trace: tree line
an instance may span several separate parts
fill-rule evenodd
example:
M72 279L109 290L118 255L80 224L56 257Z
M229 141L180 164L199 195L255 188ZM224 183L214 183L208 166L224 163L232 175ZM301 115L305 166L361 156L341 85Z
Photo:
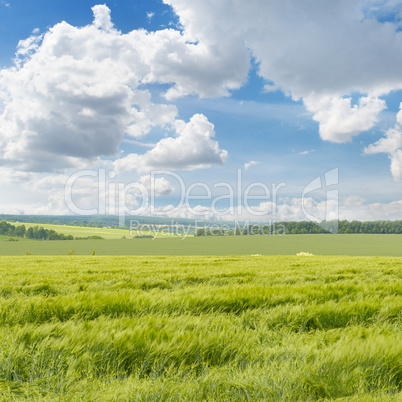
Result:
M273 235L296 234L307 234L330 233L314 222L303 221L305 222L284 222L265 224L238 224L233 228L231 228L227 225L220 226L216 224L209 227L205 227L196 229L195 234L197 236L234 236Z
M0 225L0 235L14 237L26 238L30 239L39 240L63 240L96 239L101 239L100 236L79 237L75 237L72 235L66 235L57 232L53 230L45 229L42 227L37 226L26 229L25 225L15 226L11 224L1 220Z
M313 222L281 222L280 224L284 226L287 234L309 234L328 233L351 234L402 234L402 220L390 221L391 220L368 221L359 221L355 220L351 221L344 220L338 221L334 220L332 221L324 221L318 224Z
M198 228L195 232L195 236L222 236L245 235L273 235L296 234L329 234L333 233L346 234L402 234L402 220L392 221L387 220L383 221L370 221L366 222L341 220L343 221L324 221L319 224L311 221L304 221L296 222L292 221L267 224L251 224L242 226L240 225L234 228L228 228L226 224L221 227L217 224L210 227Z
M350 222L345 220L338 222L338 233L360 233L383 234L402 234L402 220L390 221L391 220L381 221L362 222L354 220Z

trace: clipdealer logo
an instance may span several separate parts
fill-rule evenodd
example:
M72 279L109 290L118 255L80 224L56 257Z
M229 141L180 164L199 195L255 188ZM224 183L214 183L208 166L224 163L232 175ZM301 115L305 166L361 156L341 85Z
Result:
M277 217L280 206L279 199L279 192L288 186L286 182L268 184L259 181L253 182L244 187L243 183L242 170L238 169L235 184L221 181L212 185L199 181L187 185L182 177L176 172L162 170L150 172L149 179L146 184L140 181L125 182L119 181L116 172L103 169L78 171L71 175L66 182L64 195L66 205L72 213L83 216L100 215L119 215L119 225L125 228L127 216L140 216L171 217L184 216L193 219L203 218L207 215L213 219L239 221L244 217L253 218L242 220L267 221L273 222L272 218ZM333 221L330 232L336 233L339 213L339 170L335 168L313 179L304 186L299 197L302 220L313 221L321 225L327 225L327 221ZM176 202L165 207L156 207L158 198L157 185L158 179L167 177L174 182L175 188ZM92 180L97 193L97 201L86 209L75 195L79 192L81 180ZM324 194L320 200L319 208L314 208L315 204L313 197L317 193ZM255 205L256 201L260 201L260 205ZM192 206L196 202L198 206Z

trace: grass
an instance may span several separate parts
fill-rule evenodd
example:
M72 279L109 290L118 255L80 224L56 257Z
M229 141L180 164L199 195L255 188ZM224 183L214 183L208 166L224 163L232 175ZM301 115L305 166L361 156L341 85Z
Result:
M17 237L8 236L0 235L0 242L3 241L29 241L30 239L21 238Z
M209 237L190 237L184 240L179 237L170 237L151 239L130 239L50 241L11 242L0 240L0 255L21 255L28 252L34 255L66 255L72 253L78 255L92 255L95 249L97 255L198 255L250 255L254 254L271 255L295 255L300 252L307 252L317 255L383 256L402 256L402 235L368 234L347 234L327 235L322 235L253 236Z
M126 237L130 237L130 233L129 229L102 228L94 227L71 226L65 225L47 224L29 223L25 223L7 222L15 226L25 225L26 228L38 226L48 230L53 230L58 233L62 233L67 236L68 235L72 235L75 237L79 237L100 236L105 239L120 239L125 236Z
M75 237L82 237L99 236L104 239L113 240L125 238L132 238L137 235L144 235L154 236L154 232L152 230L152 225L147 231L146 227L142 232L138 233L136 229L132 229L131 234L129 228L121 229L106 227L96 227L76 226L52 224L10 222L9 222L7 222L15 226L25 225L26 228L38 226L48 230L53 230L58 233L62 233L65 235L71 235ZM165 232L161 232L157 234L160 237L170 237L171 235Z
M69 401L74 400L129 401L164 401L210 400L229 401L260 400L308 400L397 401L402 399L402 259L385 257L307 257L303 256L207 257L91 257L73 256L65 257L0 257L0 399L7 400Z

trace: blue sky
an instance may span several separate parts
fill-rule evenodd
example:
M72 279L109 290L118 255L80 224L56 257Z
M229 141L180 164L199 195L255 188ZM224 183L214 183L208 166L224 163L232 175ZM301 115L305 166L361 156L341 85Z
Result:
M398 1L375 0L304 2L217 0L143 0L98 2L94 1L44 1L0 0L0 118L0 213L71 213L71 205L66 205L65 185L71 175L87 170L116 172L108 183L140 183L149 190L149 172L162 169L180 175L186 187L202 182L211 188L213 198L222 195L213 185L222 181L234 187L240 170L242 175L242 192L250 183L263 183L269 188L284 183L275 199L267 197L251 201L259 214L258 219L306 219L301 203L306 196L311 214L319 220L337 217L362 220L402 218L402 111L402 35L400 31L402 3ZM96 176L81 176L74 185L72 198L78 209L98 208L100 198L113 203L111 194L100 191ZM156 207L168 216L169 205L175 205L182 194L173 176L159 174L153 185L157 194ZM318 189L303 197L303 190L313 179L337 168L339 201L327 200L325 189ZM211 210L211 201L200 198L191 201L207 219L256 219L250 211L216 217ZM140 200L134 192L125 198L134 212ZM173 212L172 216L193 217L184 206ZM225 208L230 203L227 199L219 204ZM200 185L193 194L203 194ZM242 202L235 196L235 206Z
M39 28L42 33L61 21L65 21L74 26L83 26L91 23L93 16L91 8L95 5L104 3L95 1L79 0L62 1L42 0L31 2L20 0L13 0L9 1L1 1L0 26L2 39L0 43L1 55L1 65L9 66L14 55L18 42L22 39L29 37L34 29ZM141 28L149 30L161 29L171 22L176 23L178 21L171 8L159 1L147 0L123 1L119 0L106 3L112 12L113 20L120 31L126 33L132 30ZM152 18L148 18L147 13L156 13Z

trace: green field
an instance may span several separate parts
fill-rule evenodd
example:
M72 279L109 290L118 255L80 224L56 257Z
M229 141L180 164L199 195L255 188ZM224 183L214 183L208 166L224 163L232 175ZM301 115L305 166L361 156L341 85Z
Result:
M15 226L25 225L26 228L38 226L48 230L53 230L58 233L62 233L67 236L72 235L75 237L82 237L99 236L105 239L120 239L123 237L130 237L130 233L129 229L123 229L92 227L73 226L63 225L47 224L29 223L25 223L7 222Z
M317 255L386 256L402 256L402 235L364 234L312 235L263 236L236 236L222 237L218 236L198 237L190 237L183 240L179 237L170 237L151 239L127 239L95 240L11 242L5 240L0 242L0 255L21 255L28 252L34 255L66 255L72 252L78 255L92 255L94 250L97 255L217 255L250 255L254 254L271 255L294 255L300 252L307 252Z
M10 241L11 238L11 241L31 241L28 239L23 238L8 236L0 235L0 242L5 241Z
M0 290L0 399L5 401L20 400L55 401L185 401L189 400L238 401L318 400L399 401L402 397L402 258L313 257L79 257L25 257L0 257Z
M133 238L133 236L145 234L151 236L155 236L155 233L151 230L154 226L146 226L144 230L139 233L134 229L130 232L129 228L122 229L107 227L98 227L76 226L52 224L9 222L8 223L15 226L25 225L26 228L38 226L48 230L52 230L58 233L61 233L67 236L70 235L83 238L94 236L99 236L105 239L111 240L112 239ZM158 237L169 237L174 235L164 232L160 228L160 233L157 234Z

